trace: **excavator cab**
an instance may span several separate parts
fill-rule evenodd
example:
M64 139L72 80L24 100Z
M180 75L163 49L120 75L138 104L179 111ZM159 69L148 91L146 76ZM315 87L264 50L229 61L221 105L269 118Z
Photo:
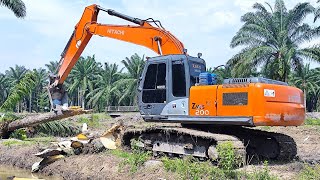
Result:
M160 56L148 59L145 65L140 81L138 89L138 97L140 113L145 118L150 119L161 119L162 116L173 115L188 115L188 100L190 87L199 82L199 75L206 71L206 65L203 59L182 54L184 55L172 55Z

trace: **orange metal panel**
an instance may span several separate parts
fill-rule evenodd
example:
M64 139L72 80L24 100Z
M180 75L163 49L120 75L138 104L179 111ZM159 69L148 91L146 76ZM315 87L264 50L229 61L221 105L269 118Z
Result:
M237 84L235 85L229 85L227 86L221 85L218 87L217 100L217 115L220 116L248 116L252 115L252 101L253 99L248 97L248 104L246 105L223 105L223 94L226 93L235 93L248 92L248 96L253 93L255 93L251 91L254 90L249 88L249 84L245 85L247 84L241 85L243 84Z
M216 108L215 104L216 100L216 94L217 86L194 86L190 88L189 108L189 115L194 116L216 116Z
M304 122L305 116L305 109L303 101L303 94L301 90L293 87L280 85L257 83L253 83L249 84L236 84L213 86L195 86L190 89L190 97L189 112L190 116L226 116L230 117L249 116L253 117L253 122L255 126L299 126ZM234 101L234 103L223 102L225 93L247 93L247 101L239 102L232 99L229 101Z
M259 100L255 103L254 110L254 124L257 126L262 126L266 125L271 126L296 126L300 125L304 122L305 116L304 98L303 93L300 89L288 86L284 86L268 84L262 84L258 83L251 87L256 89L255 93L252 98ZM270 92L274 92L274 95L270 94Z

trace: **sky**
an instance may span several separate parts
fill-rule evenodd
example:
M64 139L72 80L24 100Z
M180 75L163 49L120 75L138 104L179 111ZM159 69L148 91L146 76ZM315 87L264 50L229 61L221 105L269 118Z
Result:
M268 2L273 4L275 0L177 0L173 1L169 0L81 0L74 1L56 0L23 0L27 8L27 16L23 19L16 18L12 12L6 8L0 6L0 33L2 36L0 39L0 73L4 73L8 68L17 65L22 65L30 69L43 67L51 61L60 61L60 55L66 44L76 24L80 19L85 7L92 4L97 4L107 9L113 9L124 14L142 19L146 19L150 17L161 21L162 25L179 39L184 45L190 55L196 56L198 52L202 53L208 67L214 67L225 63L235 54L241 49L238 48L234 49L230 48L230 41L242 25L240 17L247 12L253 10L252 6L256 1L261 3ZM121 60L136 53L150 57L157 56L157 54L147 48L124 42L104 37L93 36L82 55L86 56L95 54L97 60L101 62L108 62L121 64ZM132 23L108 15L103 12L99 13L98 22L106 24L115 24L124 25ZM292 7L302 0L285 0L288 9L294 8ZM308 46L312 44L320 42L319 38L309 43L301 46ZM315 6L317 0L305 0ZM311 67L317 67L320 65L312 62ZM307 21L311 22L312 17L307 17Z

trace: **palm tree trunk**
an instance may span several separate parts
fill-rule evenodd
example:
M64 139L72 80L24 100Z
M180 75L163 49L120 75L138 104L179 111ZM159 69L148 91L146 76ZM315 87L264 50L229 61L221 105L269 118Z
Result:
M18 114L19 112L19 101L16 106L16 110Z
M77 100L78 100L77 105L80 106L80 88L78 87Z
M32 110L31 105L32 107L32 92L30 92L29 99L29 112L30 114Z
M16 120L11 122L7 122L7 121L0 124L0 139L1 137L5 138L9 136L11 132L17 129L27 127L32 127L38 125L42 123L50 122L51 121L58 120L66 118L77 115L89 113L92 111L81 110L81 111L76 110L78 111L63 111L63 113L59 115L53 112L45 113L43 113L35 115L28 116L22 119Z
M306 90L304 90L304 101L305 111L306 109Z
M85 96L84 98L85 94L84 92L86 91L82 90L80 91L81 93L81 100L82 108L85 109Z

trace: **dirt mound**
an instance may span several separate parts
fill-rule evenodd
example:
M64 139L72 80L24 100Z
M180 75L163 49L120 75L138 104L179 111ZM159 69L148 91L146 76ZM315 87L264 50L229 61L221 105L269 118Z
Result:
M120 165L123 159L110 154L107 152L96 154L91 154L76 156L71 156L55 162L47 166L39 172L44 175L60 177L63 179L72 179L76 180L81 179L128 179L139 179L143 180L154 179L176 179L172 173L167 172L161 167L140 167L144 170L139 170L135 173L130 173L130 167L125 165L122 167ZM33 155L39 151L39 145L23 146L5 146L0 144L0 164L13 166L21 168L30 170L33 163L38 161L41 159Z
M316 163L320 163L320 140L319 142L320 134L320 127L316 126L301 126L299 127L275 127L271 128L271 131L282 133L291 136L295 141L297 145L298 152L297 154L299 158L300 161L306 162L312 164Z
M33 155L39 151L39 148L36 146L25 146L17 148L16 146L6 146L0 145L0 164L6 165L10 165L21 168L26 168L31 170L31 167L33 163L40 160L41 159Z

